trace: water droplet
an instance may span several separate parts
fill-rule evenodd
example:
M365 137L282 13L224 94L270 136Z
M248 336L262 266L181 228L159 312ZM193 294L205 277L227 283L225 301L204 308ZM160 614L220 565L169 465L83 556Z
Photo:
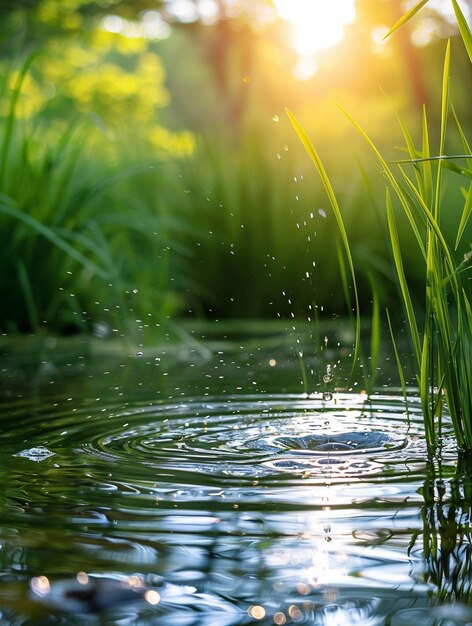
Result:
M319 208L318 211L318 213L321 217L326 218L327 215L325 211L321 208Z
M279 122L279 117L276 113L274 116L273 114L272 120L275 122Z
M284 145L284 150L287 151L289 150L287 149L289 149L287 145Z
M328 373L323 376L323 382L328 383L332 381L333 380L333 376L329 373Z
M142 351L138 351L137 353L137 357L141 357L143 356L143 352Z
M323 401L331 401L333 398L333 394L330 392L324 392L322 398L323 396Z

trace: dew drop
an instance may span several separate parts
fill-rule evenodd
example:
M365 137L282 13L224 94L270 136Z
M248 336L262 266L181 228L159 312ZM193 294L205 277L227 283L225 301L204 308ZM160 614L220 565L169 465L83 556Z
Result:
M323 396L323 401L331 401L333 398L333 394L330 392L324 392L322 398Z
M272 120L275 122L279 122L279 118L280 119L278 115L276 113L274 116L273 114Z

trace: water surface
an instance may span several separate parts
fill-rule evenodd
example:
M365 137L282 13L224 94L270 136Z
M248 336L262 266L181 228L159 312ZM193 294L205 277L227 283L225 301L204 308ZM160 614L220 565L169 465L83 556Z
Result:
M346 387L346 375L334 355L324 381L325 361L305 357L308 373L315 382L317 368L323 370L311 389L304 389L292 345L275 337L247 343L230 340L176 348L150 349L128 356L114 350L97 352L86 340L59 346L41 341L18 350L6 350L2 360L1 449L2 467L0 624L116 624L214 626L261 624L353 625L462 624L472 623L472 613L465 607L470 583L469 558L470 470L457 464L455 448L446 427L442 459L428 463L419 402L412 390L407 404L387 380L368 395L359 384Z

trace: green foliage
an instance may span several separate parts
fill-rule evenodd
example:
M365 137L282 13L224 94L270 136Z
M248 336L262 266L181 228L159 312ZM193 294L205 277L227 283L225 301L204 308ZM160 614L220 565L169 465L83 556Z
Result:
M178 305L169 285L169 240L176 223L166 217L153 196L137 198L143 182L150 190L158 185L158 163L107 165L109 156L100 150L103 139L97 129L85 122L63 128L47 115L30 120L21 119L17 114L22 87L35 57L31 55L16 74L12 90L4 95L6 116L1 122L0 161L0 262L3 270L0 285L0 327L4 330L36 330L43 326L54 331L90 330L99 326L102 332L115 332L131 339L146 327L158 325ZM134 295L140 291L139 302ZM8 75L3 82L10 84Z

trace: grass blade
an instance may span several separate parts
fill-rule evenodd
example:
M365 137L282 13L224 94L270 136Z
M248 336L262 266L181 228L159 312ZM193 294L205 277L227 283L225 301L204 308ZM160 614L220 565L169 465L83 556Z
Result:
M468 54L469 58L472 63L472 35L471 30L461 10L457 0L452 0L452 2L457 22L462 38Z
M383 157L369 136L364 130L345 110L341 108L342 111L347 118L353 125L365 140L378 159L384 174L390 184L394 190L401 203L405 213L407 216L419 247L423 257L426 258L426 251L422 235L421 235L411 209L409 199L401 187L388 164Z
M386 199L388 226L391 242L395 265L401 293L403 300L411 333L415 355L418 365L420 365L421 359L421 347L420 340L416 318L413 307L410 292L406 280L396 224L390 193L387 187L386 194Z
M11 141L16 119L16 109L23 82L30 67L37 55L37 53L33 51L25 60L17 77L15 85L10 96L9 107L5 125L5 129L2 144L0 148L0 189L3 185L3 181L5 180L6 170Z
M415 5L405 14L401 17L387 33L384 37L384 40L388 38L392 34L400 28L407 22L425 5L426 5L429 0L422 0Z
M359 357L360 343L360 311L357 286L353 261L348 238L344 223L337 199L329 178L322 162L311 141L290 110L286 108L287 114L298 136L316 168L319 174L333 210L341 236L349 267L354 291L356 320L355 341L353 367L355 366Z
M31 229L44 237L84 267L88 268L101 277L105 279L109 276L105 271L90 260L56 234L54 230L43 224L29 215L20 211L9 203L5 202L5 198L0 198L0 212L22 222L31 228Z
M468 190L465 201L458 229L455 244L455 250L457 250L461 239L472 211L472 182Z

